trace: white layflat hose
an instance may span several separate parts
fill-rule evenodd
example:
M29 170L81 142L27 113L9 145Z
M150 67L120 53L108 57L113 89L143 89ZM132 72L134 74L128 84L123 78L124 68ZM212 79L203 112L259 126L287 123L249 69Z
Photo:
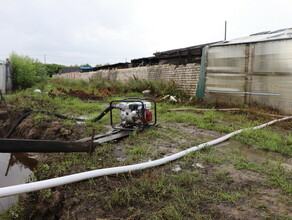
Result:
M109 175L129 172L132 171L141 170L161 165L180 158L190 153L201 149L207 146L215 145L224 141L237 134L247 130L254 130L262 128L281 121L292 119L292 116L291 116L280 119L274 120L264 124L255 127L243 129L238 130L216 139L199 145L180 152L163 158L147 162L136 164L117 167L99 169L65 176L61 177L29 183L5 187L0 188L0 198L39 190L44 189L50 188L62 185L76 182L92 178Z

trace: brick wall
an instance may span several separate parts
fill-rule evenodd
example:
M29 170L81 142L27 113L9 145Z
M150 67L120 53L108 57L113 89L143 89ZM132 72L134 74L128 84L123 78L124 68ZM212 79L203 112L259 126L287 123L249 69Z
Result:
M149 79L159 79L172 80L176 82L179 88L191 94L191 95L195 95L198 82L199 74L200 70L200 66L199 64L195 64L179 65L180 66L166 64L168 65L164 65L152 66L149 69Z
M142 80L148 80L146 79L153 80L157 79L160 80L171 80L175 81L180 89L187 92L191 95L195 95L196 90L198 82L199 75L200 69L200 64L191 63L186 65L172 65L168 64L162 65L149 66L130 68L125 69L105 70L100 70L95 72L85 73L78 73L81 75L78 77L76 76L77 72L74 76L76 79L82 79L87 80L92 77L96 76L106 78L110 80L115 80L126 81L132 78L136 78ZM60 77L69 78L68 74L61 74Z

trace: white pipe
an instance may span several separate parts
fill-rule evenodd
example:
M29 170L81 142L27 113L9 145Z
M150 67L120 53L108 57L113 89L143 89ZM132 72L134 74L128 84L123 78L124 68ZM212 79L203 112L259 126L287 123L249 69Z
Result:
M180 152L163 158L152 161L131 165L116 167L99 169L61 177L29 183L0 188L0 198L39 190L44 189L50 188L62 185L80 181L87 179L103 176L115 174L124 173L132 171L141 170L161 165L178 159L190 153L201 149L207 146L215 145L224 141L237 134L247 130L254 130L262 128L275 123L281 121L292 119L292 116L291 116L276 120L251 128L241 129L233 132L214 140L199 145Z

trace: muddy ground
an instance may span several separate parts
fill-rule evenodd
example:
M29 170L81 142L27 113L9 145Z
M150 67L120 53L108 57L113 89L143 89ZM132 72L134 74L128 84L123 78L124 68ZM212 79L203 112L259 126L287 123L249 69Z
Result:
M278 164L291 174L292 159L276 153L261 151L233 140L229 140L214 147L209 148L201 153L196 153L186 158L155 168L144 171L98 178L73 184L53 188L52 190L45 190L21 195L20 200L21 214L17 217L27 219L155 219L155 215L159 219L218 219L292 219L291 198L282 191L280 187L271 185L268 181L268 175L255 169L240 169L235 165L241 160L246 160L251 164L266 166L272 166ZM176 153L195 145L221 137L224 133L202 129L182 123L163 123L149 131L143 132L119 141L103 145L91 156L85 153L75 154L74 161L77 157L86 160L94 159L99 161L93 166L75 163L71 164L59 171L56 164L61 163L62 159L71 157L67 154L35 154L39 160L39 164L45 164L49 167L46 174L43 165L39 168L35 167L35 175L39 180L104 167L142 162L159 158ZM21 123L10 138L18 138L56 140L75 140L85 136L84 125L79 123L66 127L61 120L47 117L38 122L33 113ZM0 113L0 136L4 137L12 123L23 113L18 111L11 112L8 116L4 111ZM178 180L187 174L186 178L198 175L201 178L176 182L183 194L187 190L192 196L186 194L182 197L175 195L176 190L170 190L171 184L166 179ZM155 182L161 181L161 175L165 177L165 193L162 188L154 189ZM185 208L178 209L175 203L179 203L184 199L188 200L192 198L196 201L184 201ZM142 187L144 181L154 188ZM157 197L162 191L164 192L163 196ZM145 151L140 146L144 147Z

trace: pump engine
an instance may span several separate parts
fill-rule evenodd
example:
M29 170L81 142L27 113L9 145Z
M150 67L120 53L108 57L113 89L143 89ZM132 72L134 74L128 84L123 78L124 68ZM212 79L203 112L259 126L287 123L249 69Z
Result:
M149 102L132 102L128 103L122 102L118 104L118 108L120 109L120 118L122 122L121 124L123 127L127 127L136 124L148 123L152 120L151 103Z
M135 127L143 128L147 126L152 126L156 124L156 104L154 99L148 98L125 98L127 99L111 101L111 105L112 109L119 109L120 111L119 115L120 117L121 123L119 129L131 130ZM111 124L113 128L117 129L117 127L113 126L113 122L112 118L113 116L111 110ZM154 121L153 118L152 109L154 112ZM153 104L153 110L152 107L152 102Z

